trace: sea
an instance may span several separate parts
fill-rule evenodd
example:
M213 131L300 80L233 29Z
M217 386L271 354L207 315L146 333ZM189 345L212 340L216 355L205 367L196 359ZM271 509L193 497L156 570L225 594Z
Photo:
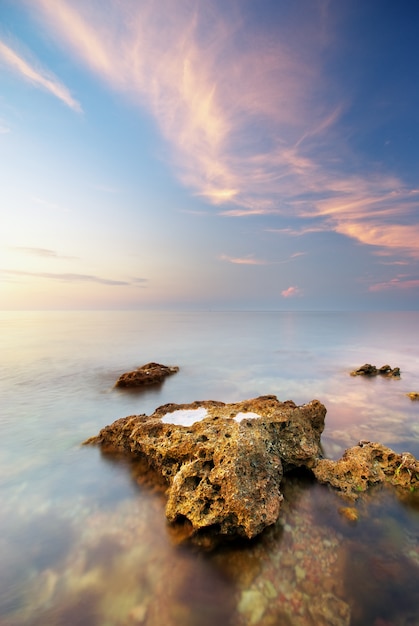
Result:
M328 409L322 441L324 456L335 459L361 440L377 441L399 452L409 452L419 457L419 404L406 394L419 391L419 312L307 312L1 311L0 318L0 626L409 626L419 625L419 493L401 494L386 485L375 488L350 505L325 485L319 485L308 471L291 472L283 481L284 499L278 521L252 541L233 541L208 551L180 542L165 520L165 492L141 478L141 468L134 459L106 454L83 442L117 419L134 414L151 414L159 405L206 400L234 402L269 394L301 405L318 398ZM179 372L167 378L163 384L136 391L114 388L119 375L151 361L179 367ZM400 368L400 378L350 376L351 371L366 363Z

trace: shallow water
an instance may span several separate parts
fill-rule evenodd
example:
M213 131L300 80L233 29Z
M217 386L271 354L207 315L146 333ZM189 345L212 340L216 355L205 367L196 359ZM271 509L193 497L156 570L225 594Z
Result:
M415 493L401 502L392 491L378 489L357 505L359 521L351 524L338 510L346 504L304 474L289 476L284 486L285 502L278 523L252 544L234 544L207 555L177 544L164 519L164 495L141 477L141 468L127 459L101 454L99 450L79 444L119 417L139 413L150 413L167 402L185 403L208 399L232 402L270 393L301 404L318 397L328 408L323 443L326 455L334 458L363 438L419 455L419 402L413 402L404 394L419 390L418 313L231 313L73 312L1 312L0 407L0 555L0 623L9 626L126 625L169 626L244 625L317 626L323 624L361 626L405 626L419 623L418 571L419 565L419 499ZM180 366L180 371L158 387L136 393L112 388L119 374L151 361ZM350 377L349 372L366 362L401 368L401 379Z

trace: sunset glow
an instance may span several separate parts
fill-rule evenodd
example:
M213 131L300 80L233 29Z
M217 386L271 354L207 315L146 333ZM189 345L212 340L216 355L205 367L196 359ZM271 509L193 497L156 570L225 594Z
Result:
M419 301L418 87L416 62L419 45L413 25L419 18L419 8L411 3L403 8L387 2L328 3L304 0L299 7L283 2L204 3L193 0L131 1L19 0L3 4L0 31L0 71L3 89L0 99L1 203L4 215L0 238L1 308L149 308L158 307L283 308L417 308Z

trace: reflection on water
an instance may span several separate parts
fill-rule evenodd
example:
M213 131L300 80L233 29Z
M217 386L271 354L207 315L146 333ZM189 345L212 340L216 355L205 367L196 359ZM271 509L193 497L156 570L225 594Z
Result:
M187 403L205 398L232 402L266 393L303 403L317 397L328 406L324 444L327 454L336 456L362 438L375 440L419 455L418 403L412 403L404 394L417 389L419 362L411 343L419 318L417 314L379 316L339 314L144 314L132 313L0 314L3 353L0 365L0 500L0 623L5 626L143 625L150 626L270 626L407 626L419 623L419 497L415 492L399 500L396 493L382 486L354 505L359 521L351 521L340 510L348 505L305 473L290 474L283 484L284 502L279 521L255 541L233 543L206 554L176 543L166 524L164 489L155 487L140 465L120 457L102 457L97 449L80 447L81 442L118 417L136 413L149 413L166 402ZM128 395L112 388L118 374L152 360L178 364L181 372L157 389ZM365 362L401 366L402 380L350 378L349 371Z
M114 459L116 485L108 484L111 496L99 505L94 493L90 503L86 496L75 515L56 508L52 502L18 527L2 528L2 537L7 534L7 542L2 541L1 600L3 623L12 625L141 624L156 626L211 625L284 624L317 626L323 624L348 624L352 626L419 623L419 540L418 511L408 502L402 507L391 490L379 489L368 499L357 504L359 519L354 525L338 512L343 502L327 489L316 484L308 473L296 473L287 477L284 486L285 501L279 521L255 541L231 543L207 554L173 544L164 521L164 496L136 484L133 492L115 489L123 473L136 476L136 465ZM119 462L125 471L117 475Z

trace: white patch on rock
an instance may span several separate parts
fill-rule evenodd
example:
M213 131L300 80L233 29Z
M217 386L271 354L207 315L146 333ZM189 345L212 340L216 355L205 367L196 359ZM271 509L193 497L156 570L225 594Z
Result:
M203 407L200 407L196 409L182 409L167 413L162 417L161 421L165 423L173 424L183 426L189 426L205 418L208 414L207 409Z
M237 415L233 418L236 422L240 422L244 419L258 419L262 416L253 412L240 412L236 414Z

